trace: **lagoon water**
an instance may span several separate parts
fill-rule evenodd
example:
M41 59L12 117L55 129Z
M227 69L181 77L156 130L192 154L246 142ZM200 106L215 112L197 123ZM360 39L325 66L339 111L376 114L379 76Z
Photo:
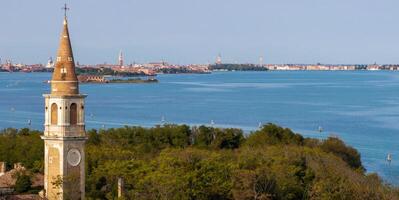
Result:
M202 124L209 125L213 119L215 126L241 128L248 132L257 129L260 123L272 122L291 129L307 137L324 138L330 135L336 135L360 151L363 163L369 172L377 172L388 182L399 185L399 73L383 71L354 71L342 72L300 71L286 72L218 72L211 74L173 75L159 75L160 84L81 84L81 92L89 95L86 104L86 120L87 128L116 127L127 125L153 126L160 123L163 117L168 123L197 125ZM0 128L14 127L15 128L28 127L28 120L31 120L31 128L43 130L44 100L41 94L49 92L49 85L42 82L51 78L50 73L0 73ZM389 166L385 160L388 153L392 153L393 161ZM320 125L325 130L320 134L317 129Z

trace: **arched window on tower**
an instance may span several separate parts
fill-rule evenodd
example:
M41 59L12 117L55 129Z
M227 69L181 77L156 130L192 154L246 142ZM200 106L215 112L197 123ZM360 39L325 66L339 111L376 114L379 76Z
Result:
M77 105L76 103L72 103L70 107L70 124L72 125L76 125L77 123L77 117L78 119L77 113L78 115L77 110Z
M58 121L58 107L56 103L53 103L51 106L51 125L57 125Z

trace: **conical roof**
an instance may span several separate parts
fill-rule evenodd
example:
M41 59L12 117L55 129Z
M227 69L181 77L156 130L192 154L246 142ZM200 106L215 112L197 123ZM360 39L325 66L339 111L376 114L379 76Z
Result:
M78 81L75 71L75 66L69 32L68 29L68 22L66 16L64 19L62 32L58 51L52 79L51 82L51 94L64 95L68 95L79 94Z

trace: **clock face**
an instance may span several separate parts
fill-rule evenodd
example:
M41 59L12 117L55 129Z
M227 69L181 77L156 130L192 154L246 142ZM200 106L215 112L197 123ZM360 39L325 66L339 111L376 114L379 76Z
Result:
M81 160L81 155L79 151L80 150L74 149L70 149L68 152L67 156L67 160L70 165L73 166L78 166Z

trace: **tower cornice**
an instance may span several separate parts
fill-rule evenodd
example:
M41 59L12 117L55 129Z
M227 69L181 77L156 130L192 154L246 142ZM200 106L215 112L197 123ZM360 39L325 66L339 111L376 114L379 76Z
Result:
M41 139L46 140L50 140L65 141L84 141L88 140L88 137L65 137L49 136L41 136Z
M48 98L48 97L57 98L64 98L68 99L77 98L85 98L89 95L85 94L43 94L43 97Z

